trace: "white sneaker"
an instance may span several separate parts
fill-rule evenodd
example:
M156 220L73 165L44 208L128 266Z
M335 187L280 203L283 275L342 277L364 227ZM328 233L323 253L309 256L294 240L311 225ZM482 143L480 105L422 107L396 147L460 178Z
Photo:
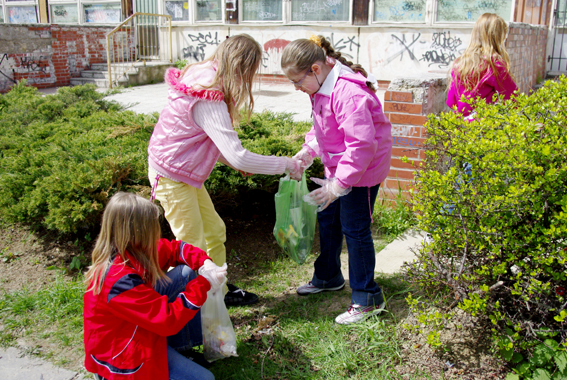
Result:
M309 281L309 283L301 286L296 289L297 294L302 296L306 296L306 295L319 293L325 291L337 291L342 289L345 287L345 283L337 287L329 288L319 288L313 285L311 281Z
M381 313L385 307L385 302L381 302L383 303L378 306L362 306L358 304L351 304L346 312L343 313L336 317L335 321L336 323L345 325L348 324L356 323L365 319L372 315L376 315Z

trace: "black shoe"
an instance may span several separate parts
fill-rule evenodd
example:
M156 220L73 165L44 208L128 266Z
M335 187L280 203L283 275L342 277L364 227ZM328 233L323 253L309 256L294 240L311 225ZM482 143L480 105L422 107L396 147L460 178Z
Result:
M228 292L225 296L224 300L226 306L242 306L249 305L257 303L259 299L257 295L253 293L247 292L231 284L227 284L228 288Z

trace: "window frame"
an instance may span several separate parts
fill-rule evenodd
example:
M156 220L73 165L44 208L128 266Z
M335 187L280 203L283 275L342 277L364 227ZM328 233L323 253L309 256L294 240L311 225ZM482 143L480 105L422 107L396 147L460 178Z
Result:
M470 27L474 24L476 20L468 21L437 21L437 15L439 0L426 0L425 7L425 20L421 22L393 21L378 21L374 19L375 0L370 0L369 5L368 25L373 27L384 25L385 27L404 26L402 27L417 28L427 26L443 27L444 25L454 27L461 24L464 27ZM516 1L512 0L508 0L511 4L509 19L505 22L513 22L516 6Z
M122 10L122 5L120 0L116 1L117 0L105 0L101 1L93 0L89 0L81 1L83 0L78 0L79 6L79 17L81 25L115 25L119 24L123 21ZM120 16L118 22L86 22L86 15L84 11L84 5L104 5L106 4L118 4L120 8Z
M294 21L292 19L292 0L284 1L284 5L288 8L288 19L286 20L286 24L293 25L312 25L317 26L324 25L343 26L352 26L354 18L353 11L353 6L354 0L348 0L348 15L347 20L343 21L308 21L310 20Z
M14 1L0 0L0 6L2 10L3 19L2 24L19 24L10 22L8 13L8 9L14 7L34 7L36 16L36 20L35 24L40 23L40 19L39 8L38 0L27 0L29 1L22 0Z
M79 25L81 24L80 1L58 0L50 0L49 5L48 3L49 9L48 8L49 19L50 23L54 23L53 18L52 8L53 6L64 5L75 5L77 10L77 22L67 22L63 23L59 22L58 24L64 24Z
M238 15L238 23L242 25L258 24L262 25L271 24L277 24L284 25L289 23L286 20L288 16L289 11L287 10L288 6L291 8L291 0L280 0L282 3L282 20L243 20L244 8L244 0L236 0L233 2L237 3Z

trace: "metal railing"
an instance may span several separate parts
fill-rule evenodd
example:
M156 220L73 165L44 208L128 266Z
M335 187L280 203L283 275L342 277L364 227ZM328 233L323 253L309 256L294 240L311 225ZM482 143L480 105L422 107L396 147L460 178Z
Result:
M144 13L135 13L107 34L107 61L109 88L118 83L121 79L126 80L129 71L139 62L145 63L151 61L172 62L171 15Z

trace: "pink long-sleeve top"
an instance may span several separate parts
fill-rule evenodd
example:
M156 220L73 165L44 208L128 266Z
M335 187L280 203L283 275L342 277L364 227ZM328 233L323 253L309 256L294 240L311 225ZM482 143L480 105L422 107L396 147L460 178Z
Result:
M469 99L480 98L486 99L486 103L494 103L493 95L498 94L504 97L504 99L509 99L518 88L505 66L502 62L496 61L495 66L497 71L498 77L495 76L491 67L489 66L476 87L472 90L467 90L458 74L453 70L451 74L452 79L447 98L446 104L452 108L456 105L457 111L466 117L473 112L473 105L467 103L463 100Z

